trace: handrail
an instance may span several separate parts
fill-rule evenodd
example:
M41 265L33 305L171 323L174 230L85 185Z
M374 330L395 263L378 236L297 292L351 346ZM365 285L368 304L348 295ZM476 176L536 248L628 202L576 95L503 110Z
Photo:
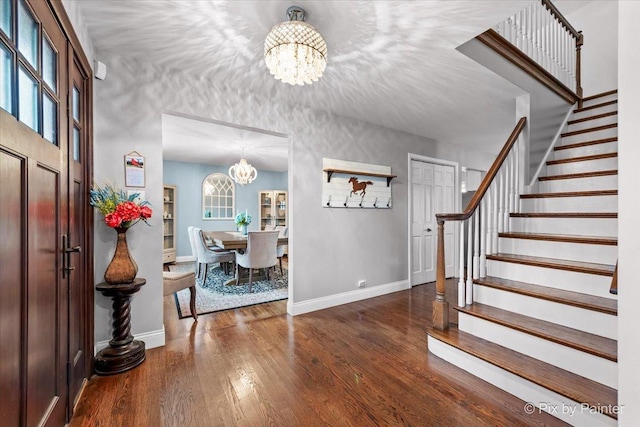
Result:
M465 209L463 213L448 213L436 214L436 218L438 222L443 221L459 221L468 219L476 209L484 196L511 149L517 140L526 123L526 117L522 117L516 125L508 139L477 190Z
M433 324L434 328L442 330L448 329L448 303L446 300L446 287L444 233L444 225L445 221L463 221L469 219L476 211L481 202L510 153L526 124L526 117L522 117L518 122L477 190L463 213L444 213L436 214L437 225L438 229L437 234L436 287L436 298L433 304ZM470 261L467 274L468 284L467 286L471 287L470 275L473 268ZM478 233L478 217L476 214L476 234ZM471 256L471 243L469 243L469 253ZM462 277L459 285L462 286ZM462 266L463 260L460 260Z
M575 29L553 4L550 0L539 0L494 26L493 28L501 37L520 51L533 63L531 64L519 58L506 58L546 85L553 84L550 88L555 91L555 82L549 81L546 76L540 76L538 68L548 73L562 85L559 95L563 97L564 87L577 97L580 107L582 103L581 51L584 41L583 34ZM497 51L504 56L505 52Z
M581 46L582 42L582 34L574 28L550 0L541 0L542 4L552 13L571 34L577 41Z

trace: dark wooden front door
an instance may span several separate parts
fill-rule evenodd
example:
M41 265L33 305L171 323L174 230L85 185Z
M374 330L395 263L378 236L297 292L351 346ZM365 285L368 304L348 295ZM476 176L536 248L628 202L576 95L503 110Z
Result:
M87 132L80 141L84 164L74 160L73 130L74 122L71 116L71 81L80 88L80 96L86 96L87 77L73 66L74 51L51 4L47 1L11 0L0 11L0 88L0 221L0 382L0 424L14 426L62 426L68 418L80 386L88 375L87 354L91 349L86 328L91 287L87 271L90 253L83 250L88 240L87 181L90 175ZM79 126L91 116L84 110Z

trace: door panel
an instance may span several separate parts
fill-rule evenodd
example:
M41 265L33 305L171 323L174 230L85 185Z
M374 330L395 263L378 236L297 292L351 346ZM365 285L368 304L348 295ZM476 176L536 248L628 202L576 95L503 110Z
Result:
M23 195L25 171L25 160L0 149L0 209L0 234L2 241L0 248L0 324L0 397L0 414L2 414L2 423L11 426L19 426L20 418L21 384L21 331L22 293L24 278L23 260L25 247L22 236L24 213Z
M436 275L437 240L437 228L436 213L455 212L455 167L411 160L411 199L412 203L411 216L411 284L415 285L435 281ZM445 242L446 276L451 277L454 272L455 224L451 223L445 223Z
M86 306L88 289L83 288L87 282L87 274L83 260L86 237L83 221L87 214L88 204L85 199L86 195L84 169L87 157L86 142L87 121L86 92L87 77L82 72L76 61L71 58L70 65L69 103L72 107L68 120L69 126L68 143L69 193L67 250L74 250L66 255L70 269L67 274L69 317L68 321L69 339L68 356L70 364L68 406L72 409L86 377L86 354L88 350L86 340Z
M27 343L27 426L35 426L46 420L50 414L57 415L60 411L64 422L64 382L60 380L60 370L65 364L60 365L61 345L60 340L65 338L63 333L67 326L62 323L60 310L67 306L60 304L60 277L58 273L60 256L59 225L60 176L59 171L48 169L30 159L28 188L29 202L28 216L29 250L28 255L30 268L28 274L27 305L28 318L27 327L28 334ZM52 425L57 420L51 419Z

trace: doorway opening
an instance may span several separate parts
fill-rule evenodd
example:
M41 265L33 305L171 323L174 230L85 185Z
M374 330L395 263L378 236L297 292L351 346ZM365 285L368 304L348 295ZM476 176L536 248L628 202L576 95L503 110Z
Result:
M192 246L189 234L190 227L201 230L195 233L212 249L234 255L242 249L226 246L219 234L241 236L244 228L235 221L239 215L251 217L246 228L248 232L275 230L288 238L291 234L289 179L290 143L288 136L284 134L177 113L163 113L162 121L164 205L163 220L164 225L163 260L165 270L180 272L196 272L196 310L199 315L235 308L283 300L283 312L286 312L286 301L291 293L289 282L291 263L290 245L279 245L277 266L269 271L269 277L258 278L249 286L244 277L240 277L240 283L235 285L236 271L226 257L224 262L205 265L197 263L197 253ZM190 291L186 289L165 297L165 311L172 310L164 316L191 317ZM228 170L242 158L258 171L254 181L248 183L234 182Z

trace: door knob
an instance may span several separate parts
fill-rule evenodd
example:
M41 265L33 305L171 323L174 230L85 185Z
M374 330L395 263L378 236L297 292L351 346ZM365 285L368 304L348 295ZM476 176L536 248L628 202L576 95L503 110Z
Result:
M428 232L431 232L433 230L430 228L426 228L427 233Z

